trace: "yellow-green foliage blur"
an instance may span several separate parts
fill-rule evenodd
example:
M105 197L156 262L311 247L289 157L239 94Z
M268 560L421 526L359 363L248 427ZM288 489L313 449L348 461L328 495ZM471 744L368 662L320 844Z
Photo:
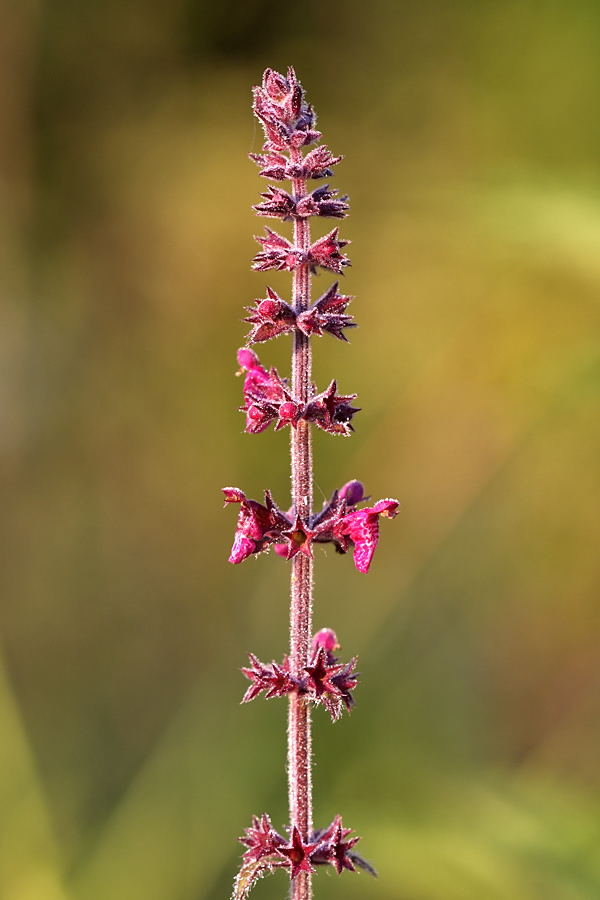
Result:
M314 340L315 376L321 390L336 376L342 393L359 392L356 434L348 440L315 434L315 504L350 478L361 478L372 497L399 497L401 516L381 524L381 543L368 577L331 551L316 550L315 626L336 629L345 659L357 654L362 678L353 715L332 726L324 710L315 711L315 822L324 826L338 813L364 837L359 850L379 868L380 878L318 873L316 900L598 900L600 886L600 8L595 0L398 0L288 3L258 0L7 0L0 8L0 642L0 897L4 900L216 900L228 897L241 850L235 838L264 809L280 829L286 824L285 702L240 704L247 650L269 661L287 650L288 566L272 552L234 567L227 563L237 513L222 509L221 485L236 485L258 499L267 486L285 509L290 498L287 434L244 435L235 354L244 337L243 310L270 285L288 298L289 276L249 271L261 227L250 208L265 184L246 154L260 150L263 136L251 117L251 89L266 68L296 67L332 152L346 155L331 184L351 196L351 216L341 227L353 264L343 283L359 325L347 346L328 337ZM262 360L288 373L289 337L262 348ZM256 900L286 895L286 876L280 872L255 887Z

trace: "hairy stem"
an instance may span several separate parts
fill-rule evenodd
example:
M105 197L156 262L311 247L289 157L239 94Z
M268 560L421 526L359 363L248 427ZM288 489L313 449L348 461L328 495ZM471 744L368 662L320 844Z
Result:
M288 739L288 772L290 819L291 827L296 826L305 842L312 828L311 726L309 706L300 695L292 693L289 700ZM292 561L290 624L290 658L293 675L300 677L308 663L310 645L312 606L312 560L299 552ZM312 454L310 425L302 419L296 427L291 429L291 458L292 498L295 513L308 523L312 502ZM297 329L293 339L292 370L292 392L297 399L306 403L309 396L311 381L311 348L309 338ZM296 314L306 310L310 304L310 271L306 265L295 270L293 278L293 303ZM311 875L301 871L291 883L291 900L308 900L311 896ZM310 228L307 220L296 219L294 223L294 244L306 251L310 248ZM294 182L294 193L298 199L306 195L306 181L300 178ZM295 163L301 160L301 151L295 150Z

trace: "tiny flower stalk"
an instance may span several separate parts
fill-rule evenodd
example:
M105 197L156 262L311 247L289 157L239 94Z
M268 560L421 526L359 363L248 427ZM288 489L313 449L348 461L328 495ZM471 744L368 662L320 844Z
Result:
M337 280L314 302L311 297L311 281L318 268L340 275L350 263L342 251L349 242L340 239L337 227L313 242L310 218L344 219L349 211L348 199L326 184L309 190L309 181L331 177L342 156L334 156L325 145L319 145L316 117L292 68L284 76L267 68L261 86L254 87L254 110L266 137L261 154L251 154L263 177L275 182L290 181L290 191L270 183L253 209L258 216L293 222L292 240L267 227L265 236L256 237L261 249L252 261L255 271L279 270L293 273L290 303L269 287L244 320L250 327L245 346L238 351L238 362L244 377L242 410L248 434L258 434L273 425L275 431L290 427L292 492L290 509L280 509L267 489L263 503L250 499L238 487L224 487L225 503L240 506L230 561L235 564L271 548L291 565L290 651L281 662L262 663L252 652L243 673L250 683L241 702L248 702L263 693L267 699L288 696L288 781L290 821L286 836L276 831L266 813L254 818L240 841L246 847L234 890L234 900L244 900L258 878L278 868L288 870L292 900L310 900L312 875L319 865L331 865L340 875L343 870L376 872L354 849L358 839L336 814L329 827L313 828L311 761L311 707L323 706L334 721L354 706L353 691L357 684L356 657L345 663L333 654L340 648L334 631L323 627L312 637L313 558L315 545L330 543L340 555L352 550L356 569L366 574L378 542L380 517L393 518L398 512L398 501L385 498L368 507L362 483L354 479L335 491L318 512L312 511L313 477L311 430L313 425L331 434L350 436L358 408L352 404L357 395L339 392L336 378L320 393L313 384L311 370L311 337L328 334L344 342L355 323L346 309L354 297L340 293ZM291 378L281 377L275 368L265 369L251 346L290 332L292 338Z

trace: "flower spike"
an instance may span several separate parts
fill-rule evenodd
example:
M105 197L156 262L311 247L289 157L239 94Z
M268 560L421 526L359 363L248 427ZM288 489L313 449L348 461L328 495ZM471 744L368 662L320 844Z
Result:
M239 509L230 562L237 564L274 546L277 555L289 562L291 570L290 655L266 664L249 652L249 664L240 669L249 682L242 700L245 704L263 694L265 698L288 697L288 782L291 818L286 837L276 831L266 813L254 818L240 840L245 849L232 900L245 900L257 879L279 868L290 872L292 900L311 900L311 877L319 865L330 865L339 873L361 869L376 874L371 865L354 851L358 840L337 814L327 828L312 830L310 709L322 705L334 721L354 707L353 692L359 682L356 656L346 663L335 656L340 647L334 630L322 627L311 639L312 567L316 545L331 544L340 555L352 550L356 569L368 572L379 538L379 519L396 517L399 501L383 498L370 507L362 482L353 479L335 491L317 512L312 509L312 453L310 436L312 425L332 435L351 436L358 407L353 406L357 394L339 394L337 378L321 393L312 382L310 338L327 334L348 343L347 331L357 326L347 309L354 296L340 293L338 280L328 286L316 301L311 300L312 279L320 269L340 277L351 263L344 250L350 242L340 237L338 226L316 240L311 236L312 218L344 220L349 212L348 197L326 183L308 188L309 181L329 179L343 156L335 156L321 140L313 110L292 67L283 74L268 67L253 92L253 111L265 132L261 152L249 154L268 183L253 208L258 217L282 221L283 234L266 227L251 265L256 272L292 272L292 291L288 302L271 287L246 310L246 345L238 350L239 375L243 375L243 406L246 432L256 435L273 425L276 432L290 425L292 469L292 492L290 509L280 508L266 490L263 503L249 498L239 487L224 488L225 505L238 504ZM251 346L288 333L292 334L292 368L288 378L263 365Z

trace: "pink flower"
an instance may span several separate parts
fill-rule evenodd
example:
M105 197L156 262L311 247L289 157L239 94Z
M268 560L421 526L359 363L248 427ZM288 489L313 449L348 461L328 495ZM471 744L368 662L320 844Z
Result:
M375 504L374 508L367 508L350 513L343 518L340 525L340 532L349 537L355 545L354 554L354 561L357 569L363 573L367 573L379 538L379 515L393 519L397 514L399 505L397 500L385 499Z
M266 506L247 498L242 490L234 487L228 487L223 489L225 496L225 505L232 503L240 503L240 509L234 541L229 561L234 564L238 564L253 554L262 552L272 543L281 538L284 530L290 527L290 521L273 502L269 491L265 492Z

